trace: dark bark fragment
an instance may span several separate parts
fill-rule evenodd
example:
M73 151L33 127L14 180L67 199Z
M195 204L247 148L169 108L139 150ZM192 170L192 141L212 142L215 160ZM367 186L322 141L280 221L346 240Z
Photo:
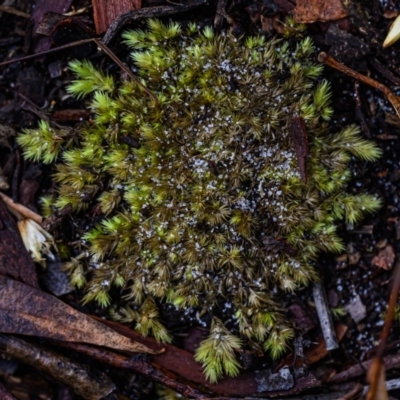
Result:
M84 314L74 309L53 296L34 288L0 275L0 332L34 336L58 340L87 343L113 348L121 351L134 352L144 352L157 353L157 350L150 349L140 343L131 340Z
M141 9L141 0L135 0L134 2L130 0L92 0L94 21L96 29L96 33L99 35L105 32L114 21L121 15L125 13L134 9Z

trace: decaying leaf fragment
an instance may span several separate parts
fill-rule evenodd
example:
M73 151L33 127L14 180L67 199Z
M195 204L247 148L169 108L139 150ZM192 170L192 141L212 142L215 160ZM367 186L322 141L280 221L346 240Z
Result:
M54 297L44 292L0 275L0 332L35 336L70 342L76 342L87 343L124 351L156 354L157 352L140 343L135 342L76 310Z

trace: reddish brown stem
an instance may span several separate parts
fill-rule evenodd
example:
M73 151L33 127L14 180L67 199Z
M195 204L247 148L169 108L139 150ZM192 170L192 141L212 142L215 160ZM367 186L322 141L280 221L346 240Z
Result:
M392 105L396 112L400 118L400 98L392 93L390 89L386 86L379 82L367 76L361 74L355 71L343 64L339 62L324 52L321 52L318 56L318 61L319 61L347 75L356 79L361 82L373 87L381 91L387 98Z

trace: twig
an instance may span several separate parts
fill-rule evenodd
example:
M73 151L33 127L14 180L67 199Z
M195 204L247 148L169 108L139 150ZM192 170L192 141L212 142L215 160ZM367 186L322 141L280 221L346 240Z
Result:
M0 12L4 12L18 16L28 19L32 16L31 15L27 13L23 12L12 7L7 6L3 5L0 5Z
M115 62L140 86L158 103L158 99L149 89L144 86L132 72L106 45L96 38L91 38L78 41L61 46L45 51L31 55L7 61L0 63L0 67L8 65L13 63L30 60L38 57L69 48L75 47L84 44L94 42L99 47Z
M319 319L321 328L326 344L326 350L333 350L339 347L335 331L333 325L332 318L327 305L326 297L325 292L321 284L322 283L315 283L313 287L313 296Z
M226 12L227 0L218 0L217 8L214 20L214 26L216 29L220 29L222 27L223 19L224 16Z
M29 60L37 58L63 50L85 44L93 42L94 38L88 38L90 39L85 39L77 41L60 46L47 50L34 54L14 59L6 61L0 63L0 67L8 65L15 63Z
M143 375L151 380L159 383L180 393L186 397L196 399L204 398L204 393L201 392L185 384L181 383L172 377L170 371L167 376L160 370L154 368L145 355L139 354L132 357L127 357L102 348L97 348L87 345L76 343L57 342L57 344L88 355L93 358L100 361L116 367L133 370Z
M356 82L354 82L354 87L356 106L356 116L360 123L362 131L367 138L371 138L371 134L362 109L361 97L360 96L359 84L356 80Z
M62 14L65 16L74 16L85 13L86 12L91 8L92 8L92 5L88 5L90 6L80 8L78 9L74 9L72 6L73 10L69 12Z
M103 373L99 371L89 371L85 366L72 362L67 358L42 349L29 343L11 336L0 334L0 349L7 354L43 372L52 376L58 381L63 383L71 387L75 393L81 396L85 399L100 399L114 392L115 386L113 382Z
M7 206L11 212L17 213L17 217L20 216L31 219L40 224L42 223L43 219L40 215L32 211L26 207L21 204L17 203L14 202L11 198L0 192L0 197L4 202Z
M393 73L388 69L381 64L374 58L368 58L368 63L374 67L378 72L397 86L400 86L400 78Z
M140 82L140 81L132 72L104 43L97 39L93 39L93 40L111 59L125 72L129 75L131 79L135 81L146 93L154 99L157 104L158 100L156 96L144 85Z
M400 118L400 98L392 93L390 89L386 86L379 82L373 79L359 73L339 62L324 52L321 52L318 56L318 60L326 65L336 69L341 72L377 89L381 91L387 98L392 105L396 112Z
M363 393L364 387L360 384L358 383L354 385L354 386L350 391L343 396L336 400L354 400L359 398L359 396Z
M373 360L369 360L362 363L353 366L344 371L337 374L329 381L335 383L343 382L364 375L367 370L370 366ZM400 367L400 353L396 354L390 355L383 358L383 362L387 371L391 369Z

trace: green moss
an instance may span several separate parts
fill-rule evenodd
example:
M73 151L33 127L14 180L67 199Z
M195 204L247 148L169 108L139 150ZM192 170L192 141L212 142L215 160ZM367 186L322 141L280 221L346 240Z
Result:
M51 162L59 155L55 176L58 188L56 199L44 201L47 215L50 205L61 208L70 203L76 211L84 210L96 200L104 216L101 223L88 229L82 240L89 250L88 255L78 256L67 264L74 285L86 287L85 301L96 300L105 307L111 302L109 291L112 286L125 287L127 307L113 311L114 318L133 323L141 333L154 335L158 340L169 341L170 337L158 319L157 302L167 302L189 313L197 309L200 316L206 313L213 315L210 334L197 350L196 359L204 364L206 376L214 382L224 374L236 375L240 369L234 353L243 345L263 348L276 358L286 349L295 333L279 302L280 293L300 288L318 278L312 263L321 251L341 251L344 245L336 232L338 221L356 222L367 212L376 211L380 200L368 194L350 195L344 191L350 176L349 162L352 156L371 161L381 154L375 145L361 137L357 127L350 126L335 134L328 125L331 115L329 83L319 79L322 67L314 63L313 46L308 38L294 45L282 40L270 40L257 36L237 40L228 34L216 35L209 27L201 31L192 24L185 31L177 24L165 25L152 19L148 31L131 31L124 34L125 43L133 49L132 58L138 68L142 84L154 94L157 101L136 82L129 80L116 82L86 61L75 61L70 65L77 78L69 87L69 92L78 98L91 94L88 106L94 115L93 123L80 126L72 140L43 122L37 130L26 131L18 138L27 158ZM306 161L307 183L302 180L289 127L295 116L304 119L311 154ZM225 328L223 315L230 315L231 332Z

